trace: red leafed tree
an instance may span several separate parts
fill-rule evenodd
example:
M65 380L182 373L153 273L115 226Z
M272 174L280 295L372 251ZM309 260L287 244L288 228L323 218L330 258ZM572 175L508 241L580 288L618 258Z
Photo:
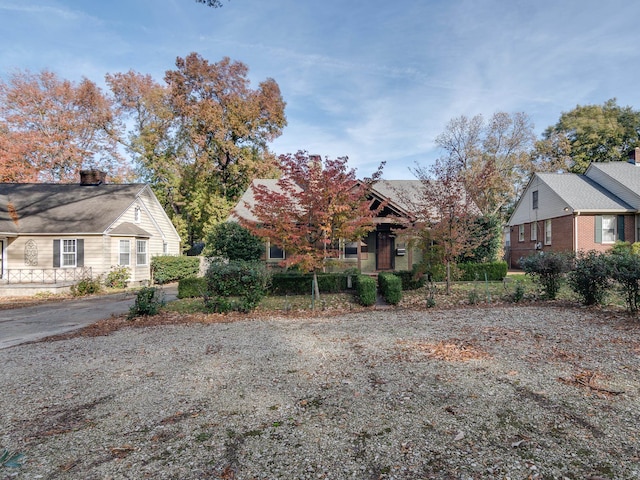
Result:
M258 221L244 225L260 238L268 238L271 243L286 250L286 258L283 262L283 266L296 266L307 272L316 272L324 268L328 260L337 256L339 251L336 247L340 240L356 241L374 228L373 219L377 211L370 210L370 202L367 197L371 186L381 176L383 164L370 179L358 180L354 169L347 168L348 157L321 160L319 156L309 156L307 152L299 151L299 153L280 156L282 176L277 183L277 189L272 190L264 186L254 186L255 205L251 210Z
M93 82L85 78L77 84L59 78L53 73L45 70L37 74L18 72L9 77L8 82L0 81L0 181L8 182L61 181L77 181L78 171L82 168L92 167L104 170L116 179L127 172L118 151L119 123L110 101Z
M424 248L436 247L440 250L446 269L447 294L450 292L451 266L461 255L468 254L479 245L481 239L478 234L479 227L476 221L480 212L466 189L463 174L456 162L449 159L438 159L431 168L418 167L412 171L420 181L420 187L405 198L415 215L415 222L411 228L416 236L421 239Z

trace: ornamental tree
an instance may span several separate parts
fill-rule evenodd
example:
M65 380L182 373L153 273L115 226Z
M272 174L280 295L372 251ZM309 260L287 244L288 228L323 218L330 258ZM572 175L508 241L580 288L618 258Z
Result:
M310 156L306 151L299 151L294 155L288 154L279 157L282 176L278 181L276 189L270 189L262 185L252 185L255 202L254 206L248 205L257 221L244 223L254 234L285 250L287 258L282 262L282 266L295 266L305 272L316 272L324 269L328 260L339 255L338 247L340 240L356 241L375 228L373 220L378 210L371 210L368 196L372 184L380 178L384 163L380 165L372 178L357 180L355 170L348 168L348 157L321 160L319 156Z

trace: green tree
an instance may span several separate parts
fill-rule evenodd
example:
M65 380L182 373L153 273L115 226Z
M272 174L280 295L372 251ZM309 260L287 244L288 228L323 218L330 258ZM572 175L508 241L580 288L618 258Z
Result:
M275 156L268 150L268 143L278 137L286 124L284 112L285 104L277 84L272 78L260 83L257 89L251 89L248 77L248 68L242 63L225 58L217 63L211 63L195 53L176 60L176 69L167 71L164 85L155 82L151 77L132 72L107 76L107 81L119 106L132 128L129 133L127 145L137 164L141 176L149 182L188 246L202 240L209 229L224 219L254 177L275 177L277 170Z
M558 122L545 130L542 141L537 144L537 156L540 162L563 167L574 173L583 173L591 162L605 162L626 160L629 151L640 145L640 112L629 107L620 107L615 99L610 99L602 105L577 105L575 109L562 113Z
M251 234L248 229L235 222L221 222L213 227L207 234L206 245L203 253L208 257L216 256L231 260L239 260L250 261L259 260L264 253L265 249L264 242L259 238Z

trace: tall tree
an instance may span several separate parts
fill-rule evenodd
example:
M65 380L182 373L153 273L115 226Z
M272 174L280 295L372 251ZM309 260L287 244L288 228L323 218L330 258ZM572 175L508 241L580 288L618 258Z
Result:
M451 266L460 257L471 254L482 242L482 238L478 233L481 224L478 220L480 213L472 198L468 193L463 175L464 171L454 159L447 157L436 161L431 167L418 166L411 171L420 181L420 187L415 191L403 193L403 199L415 214L415 221L408 231L420 240L425 250L435 246L439 249L446 268L446 282L447 294L450 294Z
M222 7L222 5L223 5L221 0L196 0L197 3L201 3L206 5L210 7L217 8Z
M583 173L591 162L604 162L625 160L629 151L640 145L640 111L634 110L630 107L620 107L615 99L610 99L602 105L579 105L571 111L562 113L558 122L545 130L542 141L537 144L538 156L547 162L556 163L562 166L568 164L568 170L575 173Z
M283 262L283 266L296 266L307 272L316 272L324 268L328 260L338 255L336 247L341 239L352 241L358 240L374 228L373 219L377 211L370 209L370 201L367 196L373 183L381 177L382 164L371 178L358 180L354 169L348 168L348 157L322 160L318 157L310 156L306 152L300 151L293 155L284 155L279 158L282 176L277 183L277 189L273 190L263 186L255 186L253 193L256 201L252 211L257 219L256 223L243 222L258 237L267 239L286 251L286 258Z
M19 182L42 181L77 181L78 171L82 168L93 167L106 171L112 179L118 180L126 176L128 171L118 151L118 140L121 128L110 101L93 82L85 78L78 83L60 79L55 73L45 70L36 74L25 71L14 73L7 82L0 80L0 166L0 181Z
M217 63L211 63L195 53L176 60L176 69L165 73L165 85L158 84L149 77L132 72L106 76L121 109L133 118L128 144L138 163L141 172L150 182L188 244L201 240L209 229L225 217L253 178L275 176L277 163L267 144L280 135L286 123L284 112L285 104L277 84L272 78L260 83L257 89L250 88L247 65L225 58Z
M466 186L468 193L482 213L487 216L496 215L505 216L507 207L515 201L533 170L531 154L534 144L533 126L528 116L523 113L510 114L497 111L486 124L481 114L470 118L463 116L452 119L448 124L444 132L436 138L436 143L445 152L444 161L453 168L459 170L460 178Z

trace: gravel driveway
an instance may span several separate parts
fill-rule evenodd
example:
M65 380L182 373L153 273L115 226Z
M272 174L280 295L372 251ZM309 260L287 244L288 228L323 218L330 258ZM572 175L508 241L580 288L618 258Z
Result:
M31 344L0 350L2 394L0 398L0 446L24 454L22 468L0 468L0 478L59 479L349 479L528 479L640 479L640 327L625 317L582 309L541 306L520 306L432 311L373 311L323 318L285 318L124 329L107 336Z

